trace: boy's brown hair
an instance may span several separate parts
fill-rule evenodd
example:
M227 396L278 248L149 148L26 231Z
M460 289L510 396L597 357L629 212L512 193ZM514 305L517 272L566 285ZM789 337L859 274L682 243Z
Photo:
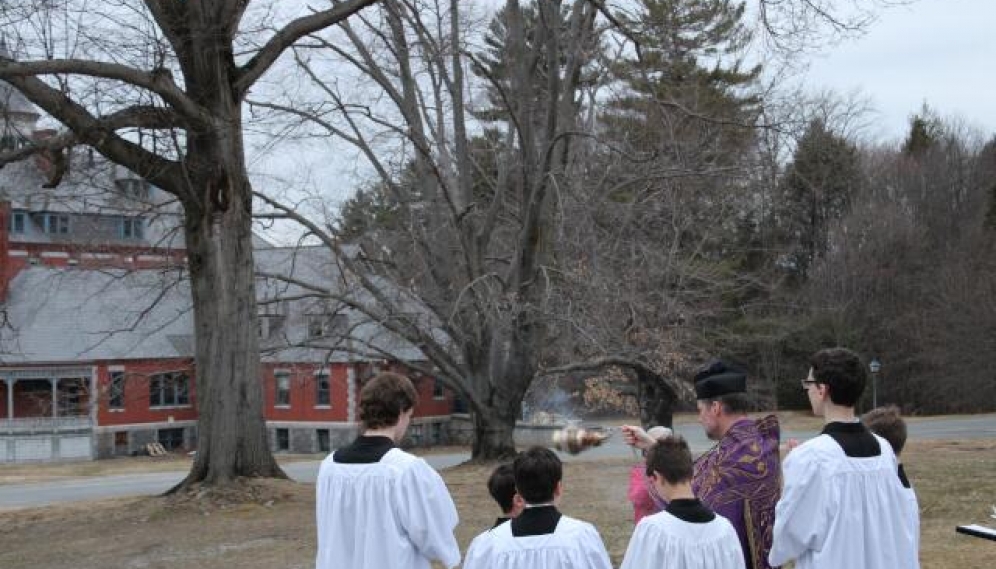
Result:
M907 429L906 424L901 415L900 409L894 405L889 405L870 410L861 417L862 422L869 430L885 439L889 442L897 456L901 453L905 445L907 437Z
M690 449L684 438L679 435L672 435L660 439L649 449L646 458L646 473L649 478L655 472L661 475L668 483L673 485L691 480L693 475L693 464Z
M413 408L418 402L418 394L410 379L400 374L389 372L382 372L371 379L363 386L360 392L359 413L360 419L365 429L377 429L396 425L401 414L406 411Z

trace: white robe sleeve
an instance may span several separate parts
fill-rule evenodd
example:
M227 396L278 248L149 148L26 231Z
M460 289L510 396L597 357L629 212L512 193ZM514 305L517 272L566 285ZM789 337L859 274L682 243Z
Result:
M437 560L449 568L455 567L460 561L460 551L453 532L458 522L458 515L454 504L446 486L440 475L423 460L419 459L407 469L402 477L397 481L398 513L400 524L418 551L425 557L431 560Z
M603 541L598 532L593 525L588 524L585 533L591 535L586 535L582 542L582 550L587 563L586 567L593 569L612 569L612 565Z
M486 569L488 566L486 553L490 548L489 541L491 537L488 531L477 536L471 543L467 550L462 567L462 569Z
M657 566L658 561L650 551L650 549L645 542L647 538L647 531L650 525L642 521L637 526L630 540L621 565L619 569L640 569L646 566Z
M829 521L832 517L831 488L826 478L826 473L818 454L805 447L799 447L789 454L783 465L785 486L776 507L772 546L769 555L770 566L780 566L791 560L796 559L807 550L821 551L829 526Z

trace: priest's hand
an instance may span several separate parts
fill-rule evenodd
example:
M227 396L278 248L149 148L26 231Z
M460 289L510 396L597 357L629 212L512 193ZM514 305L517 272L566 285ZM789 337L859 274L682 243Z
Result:
M619 428L623 434L624 440L630 446L643 450L649 449L655 442L654 438L649 435L641 426L624 425Z

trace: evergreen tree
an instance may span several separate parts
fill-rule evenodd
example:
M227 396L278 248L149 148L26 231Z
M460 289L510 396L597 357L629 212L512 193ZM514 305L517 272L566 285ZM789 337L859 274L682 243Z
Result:
M626 59L612 67L613 75L625 88L625 93L613 100L603 122L611 135L618 132L635 149L687 160L690 151L708 161L725 161L733 149L743 148L758 108L758 99L745 93L760 74L760 65L744 70L740 53L752 37L743 24L744 3L727 0L641 0L637 15L622 18L640 46L640 58Z
M938 140L942 136L940 119L925 103L920 112L910 117L910 130L902 146L902 152L906 155L915 159L921 159Z
M805 278L815 259L825 253L830 245L830 231L834 222L841 220L849 212L851 203L863 184L858 151L850 142L827 129L822 121L816 120L811 123L798 144L791 163L786 170L781 183L782 202L779 207L779 217L782 233L789 246L789 265L800 278Z
M548 81L551 66L545 45L538 43L536 38L545 36L537 32L539 26L546 25L540 19L540 12L533 1L521 8L525 36L526 50L535 60L532 70L531 84L534 97L530 100L508 100L508 95L511 91L507 45L509 12L507 7L499 11L490 24L484 39L485 48L475 54L472 72L485 81L488 105L473 111L474 116L486 122L495 123L507 121L509 116L508 108L520 108L524 105L533 105L536 109L549 100ZM580 47L582 57L589 61L595 60L600 55L601 47L594 35L591 40ZM600 76L589 66L582 66L580 70L579 85L582 89L598 81ZM561 7L559 25L563 33L569 33L570 5ZM561 52L555 65L562 71L568 55Z

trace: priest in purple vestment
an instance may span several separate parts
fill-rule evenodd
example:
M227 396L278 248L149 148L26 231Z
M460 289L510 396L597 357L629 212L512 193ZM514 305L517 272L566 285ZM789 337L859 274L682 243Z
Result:
M774 414L757 420L747 417L749 402L746 392L746 373L720 361L714 361L695 375L695 387L699 420L710 439L719 442L695 461L692 484L695 495L709 508L728 519L738 532L747 569L770 569L767 559L772 542L775 506L780 496L781 474L779 447L780 429ZM623 427L627 442L642 448L654 442L639 428Z

